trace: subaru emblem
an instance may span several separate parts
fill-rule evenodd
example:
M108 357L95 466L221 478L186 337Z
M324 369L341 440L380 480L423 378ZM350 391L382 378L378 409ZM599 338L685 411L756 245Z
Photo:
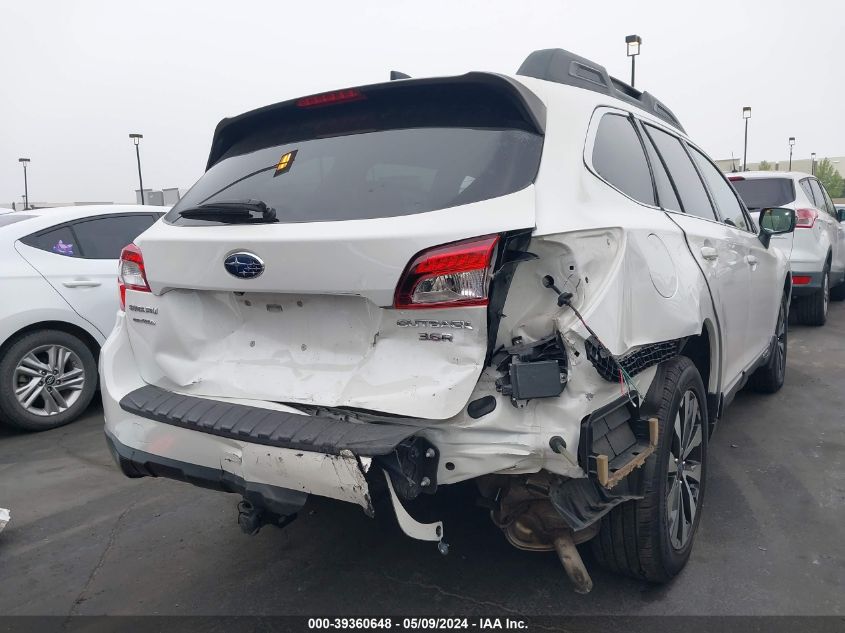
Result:
M261 275L264 270L264 264L262 260L254 254L247 252L235 252L227 256L224 261L224 266L228 273L235 277L243 279L252 279Z

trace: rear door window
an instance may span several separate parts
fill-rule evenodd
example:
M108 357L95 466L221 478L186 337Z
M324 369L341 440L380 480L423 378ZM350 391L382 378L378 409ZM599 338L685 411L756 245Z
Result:
M811 187L809 178L806 178L800 181L800 185L807 196L810 202L814 205L820 207L819 201L816 201L814 194Z
M20 241L29 246L45 251L68 257L81 257L81 252L75 236L69 226L63 226L50 230L41 232L22 238Z
M835 206L832 200L823 185L821 185L821 189L825 199L827 208L829 213L834 217L838 214Z
M651 165L657 191L660 206L665 209L678 212L683 210L665 166L652 141L648 135L644 135L644 141L648 157Z
M711 220L716 220L716 215L701 179L689 156L678 138L650 125L645 125L646 129L664 160L670 175L680 196L684 212L688 214Z
M725 223L747 231L751 230L747 221L740 202L736 194L720 170L705 156L695 148L690 147L691 153L703 176Z
M72 224L73 230L76 235L82 250L82 256L87 259L118 259L122 249L153 224L156 219L154 215L140 214L102 217L93 219L80 220Z
M779 207L790 204L795 201L795 191L792 179L780 177L762 178L751 178L747 179L740 176L732 180L732 184L749 210L756 211L764 208ZM807 194L812 201L812 196L806 187Z
M819 209L833 215L832 210L832 202L829 206L826 193L818 180L812 179L810 182L817 205Z
M598 174L612 185L633 199L646 204L655 205L654 191L651 177L642 145L630 119L625 116L613 114L605 114L599 124L594 143L592 157L593 166Z

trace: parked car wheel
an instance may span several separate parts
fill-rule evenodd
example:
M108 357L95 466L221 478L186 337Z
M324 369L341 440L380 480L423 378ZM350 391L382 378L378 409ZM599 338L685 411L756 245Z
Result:
M41 330L22 335L8 348L0 362L0 420L11 426L30 431L40 431L55 428L73 421L87 408L95 392L97 384L97 368L93 353L85 343L74 335L59 330Z
M799 300L795 306L799 323L812 326L822 326L825 324L830 296L829 277L830 277L829 266L826 266L823 273L821 289L812 295Z
M688 560L700 518L705 486L707 447L707 404L704 386L698 371L692 361L685 357L677 357L662 364L655 379L661 399L657 415L660 429L658 449L643 466L644 499L622 503L602 518L599 535L592 540L594 552L600 564L615 572L654 582L666 582L679 573Z
M762 393L775 393L781 388L784 382L786 367L787 345L787 297L783 296L777 320L775 331L776 342L768 363L754 372L749 381L749 385L752 390Z
M841 301L845 300L845 282L843 282L834 287L830 291L830 299L834 301Z

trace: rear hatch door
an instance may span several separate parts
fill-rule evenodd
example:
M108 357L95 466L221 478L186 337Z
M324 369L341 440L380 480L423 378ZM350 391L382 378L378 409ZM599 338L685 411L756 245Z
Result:
M488 353L487 305L469 298L475 283L487 285L498 255L497 235L534 226L534 181L543 147L542 108L511 81L492 75L475 74L438 81L405 82L320 95L262 110L218 126L207 173L164 219L136 241L142 252L151 293L126 291L127 326L143 380L171 390L212 397L265 400L328 407L350 407L417 418L446 419L465 407ZM489 267L464 277L468 287L427 288L440 303L395 307L395 293L405 270L418 254L434 247L485 235L493 251ZM473 255L451 246L436 261L460 267ZM228 213L219 203L247 208Z

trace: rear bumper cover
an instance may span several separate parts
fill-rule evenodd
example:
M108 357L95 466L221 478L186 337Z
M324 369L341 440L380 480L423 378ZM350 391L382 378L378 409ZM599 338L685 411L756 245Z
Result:
M149 476L168 478L186 482L201 487L221 491L240 494L255 505L265 508L281 516L286 516L296 513L304 504L308 497L306 492L287 489L272 485L247 481L241 477L225 470L207 467L168 458L138 450L123 444L106 431L105 435L107 444L114 460L125 476L133 478Z
M823 273L821 271L817 272L803 272L793 271L792 273L793 277L805 276L810 278L809 283L805 284L797 285L793 283L792 295L797 297L810 295L820 290L822 286Z

